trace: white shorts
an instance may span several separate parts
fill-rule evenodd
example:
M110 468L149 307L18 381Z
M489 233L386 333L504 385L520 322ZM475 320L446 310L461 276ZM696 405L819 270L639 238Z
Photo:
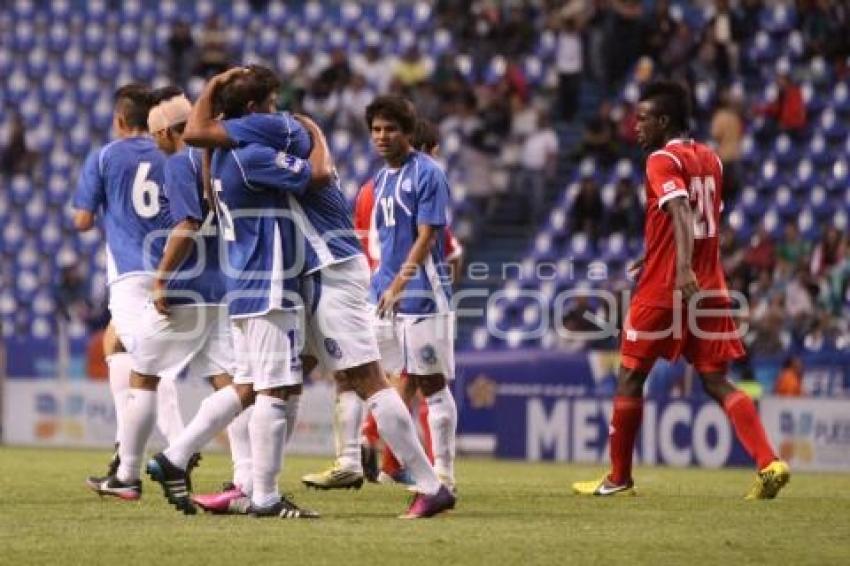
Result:
M139 328L139 322L142 316L145 305L149 303L154 278L150 275L140 274L123 278L109 285L109 301L108 306L111 317L111 322L121 343L126 351L132 354L136 348L138 342L136 338Z
M273 310L265 314L243 318L231 319L236 366L233 377L236 384L252 384L255 392L278 387L300 385L302 381L300 354L302 338L298 334L300 311Z
M422 375L441 374L448 380L454 379L454 346L455 322L454 313L424 315L396 315L391 319L374 319L375 328L384 369L396 375L404 371L413 375Z
M226 307L217 305L199 306L176 306L171 308L168 316L159 314L152 303L148 302L140 319L136 348L131 354L134 371L146 375L155 375L165 379L175 379L187 366L191 377L208 377L223 374L232 374L234 370L234 357L230 326Z
M356 367L379 359L380 355L373 327L373 308L368 302L369 283L370 273L365 257L358 256L348 260L328 266L306 277L304 283L304 295L307 312L305 354L316 358L325 371L338 371Z

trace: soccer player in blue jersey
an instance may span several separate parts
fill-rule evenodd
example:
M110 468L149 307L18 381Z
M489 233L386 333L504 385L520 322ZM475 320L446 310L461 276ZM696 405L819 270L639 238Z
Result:
M379 337L384 366L396 374L405 370L427 400L436 471L444 485L453 487L457 409L447 382L454 377L454 314L450 309L451 283L443 247L443 230L446 226L449 189L445 173L431 157L412 148L411 141L416 120L412 104L401 96L388 95L377 97L366 109L366 119L374 146L387 165L375 176L375 224L380 245L379 266L372 279L371 290L379 319Z
M351 223L350 211L335 178L320 190L287 193L286 199L289 215L306 246L303 265L294 266L299 275L303 274L307 315L307 352L329 370L349 381L374 412L384 437L406 463L416 483L417 496L415 502L404 516L408 518L427 517L454 506L454 496L441 485L416 437L410 416L399 396L388 384L378 362L377 344L371 329L371 318L366 300L368 293L368 269ZM249 148L260 144L277 152L279 161L293 160L326 143L319 129L311 120L286 114L274 115L267 112L272 108L278 85L273 73L265 68L252 66L224 87L219 98L223 112L230 120L214 121L210 113L199 123L194 142L221 147ZM255 83L267 84L268 104L256 105L253 112L245 106L231 107L230 93L241 89L252 90ZM225 191L223 201L230 205ZM362 471L358 478L362 485Z
M130 381L130 358L136 349L135 324L152 289L154 264L150 260L162 253L162 241L154 241L148 246L145 241L150 233L169 228L170 221L162 205L161 190L165 158L147 134L147 117L152 101L151 91L143 85L129 84L116 90L113 120L113 130L117 139L90 154L84 164L73 201L75 227L81 231L92 229L97 215L102 216L106 237L107 275L111 324L118 338L118 349L107 352L111 387L115 404L118 438L122 434ZM107 476L88 478L87 484L98 492L129 500L138 499L142 485L137 480L125 485L112 481L120 461L116 455L110 464ZM179 427L159 426L165 430Z

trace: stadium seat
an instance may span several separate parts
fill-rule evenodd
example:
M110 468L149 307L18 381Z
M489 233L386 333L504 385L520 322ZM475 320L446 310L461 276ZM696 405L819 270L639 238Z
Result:
M827 191L822 186L818 185L811 188L808 205L814 214L820 220L833 211L833 204L828 197Z
M783 218L788 219L796 215L800 209L800 205L794 197L790 188L786 185L782 185L776 190L775 200L776 210Z
M831 107L846 118L848 113L850 115L850 90L846 81L836 84L832 92Z
M839 118L831 107L828 107L821 115L819 123L819 129L828 140L834 141L843 140L847 135L847 128L843 122L843 120Z

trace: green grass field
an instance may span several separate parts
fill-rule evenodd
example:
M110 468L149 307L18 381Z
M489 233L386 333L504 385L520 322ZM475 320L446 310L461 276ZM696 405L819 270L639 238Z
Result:
M458 471L460 498L458 508L448 516L422 521L401 521L394 517L404 509L409 495L400 487L368 485L359 491L319 492L304 490L297 478L324 465L324 460L290 457L282 481L286 491L293 493L297 502L323 512L321 521L258 520L246 517L182 516L166 505L156 485L147 482L141 503L127 503L95 497L82 484L86 474L101 471L108 456L104 452L0 448L0 564L112 564L181 565L326 564L383 564L447 566L457 564L685 564L850 564L850 475L796 474L779 499L769 502L744 502L741 497L753 477L749 471L714 471L650 468L638 469L639 498L581 499L569 494L570 481L598 476L603 469L568 465L514 463L481 459L461 459ZM229 475L229 462L224 455L207 455L194 478L198 490L211 490Z

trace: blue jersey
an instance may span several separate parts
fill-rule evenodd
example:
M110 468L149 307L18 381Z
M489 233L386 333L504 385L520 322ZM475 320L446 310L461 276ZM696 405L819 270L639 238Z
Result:
M308 191L296 198L290 195L289 205L299 230L306 243L305 273L310 273L327 266L362 254L351 218L351 210L336 178L329 186ZM303 159L309 158L312 142L308 132L299 122L288 113L274 114L253 113L241 118L224 121L224 125L230 138L239 145L258 143Z
M150 137L133 137L114 141L89 155L84 164L73 201L74 208L96 213L102 209L107 251L107 280L110 284L125 276L154 272L161 257L166 237L171 224L164 195L161 190L164 178L165 157Z
M312 176L309 162L255 143L233 149L215 151L212 165L213 187L217 199L219 234L226 244L220 262L224 273L229 312L232 317L260 315L279 308L291 308L296 305L291 299L298 290L298 277L303 258L299 258L294 224L288 206L287 194L303 194Z
M399 272L418 236L418 225L428 225L438 228L438 235L427 256L413 279L409 281L396 311L403 314L424 314L448 312L451 289L445 257L442 229L447 225L447 209L449 201L449 189L445 174L435 161L425 154L415 151L410 153L399 169L383 168L375 177L375 197L373 214L380 250L380 262L371 282L371 299L375 302L387 289Z
M190 219L200 222L202 226L195 240L195 246L184 262L172 272L168 282L169 303L176 305L193 305L220 304L224 297L224 281L219 266L219 255L215 216L204 198L201 170L201 154L197 149L187 148L168 157L165 164L165 180L163 188L169 205L169 215L175 224Z

